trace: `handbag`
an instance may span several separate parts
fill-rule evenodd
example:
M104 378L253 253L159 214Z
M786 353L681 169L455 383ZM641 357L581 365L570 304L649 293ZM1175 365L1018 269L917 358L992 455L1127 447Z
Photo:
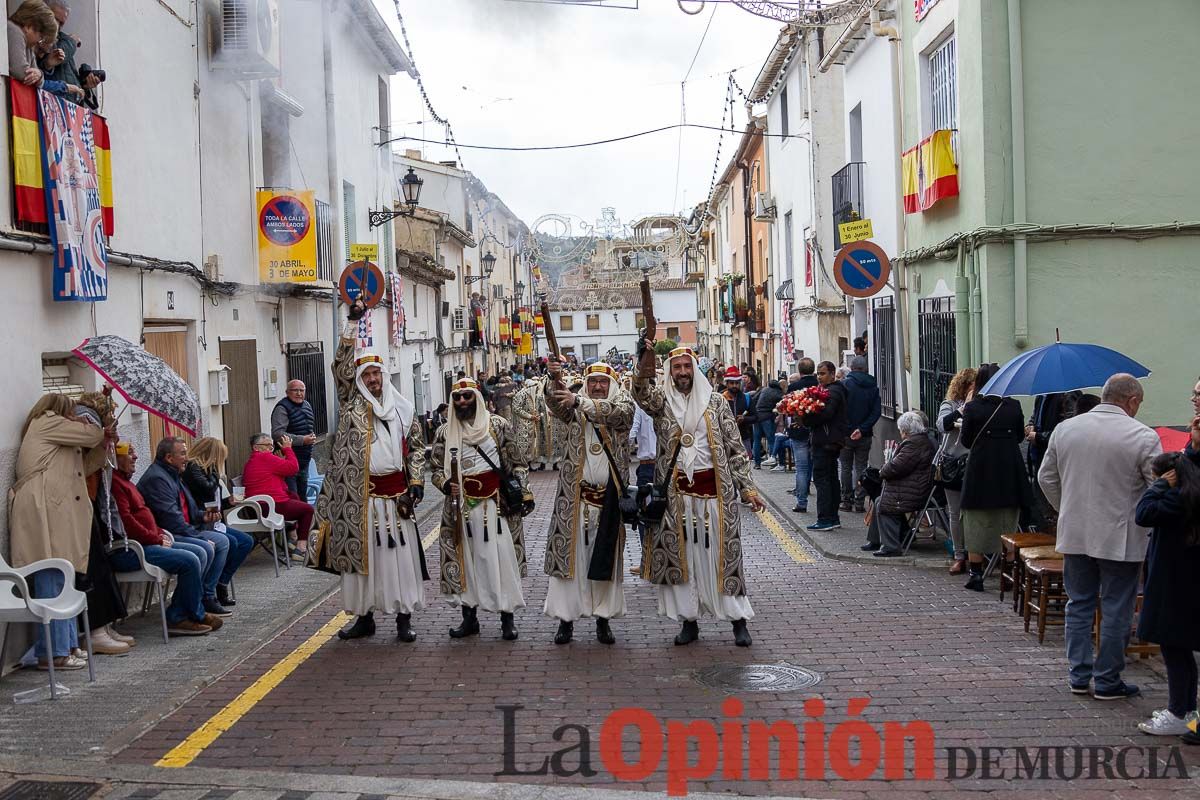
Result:
M525 499L525 491L519 479L510 471L502 469L495 464L482 449L473 447L490 467L499 474L498 504L503 515L508 516L524 515Z
M956 456L945 456L945 449L949 439L945 436L934 459L934 477L935 483L950 491L961 491L972 445L967 452ZM980 430L981 436L999 410L999 404Z

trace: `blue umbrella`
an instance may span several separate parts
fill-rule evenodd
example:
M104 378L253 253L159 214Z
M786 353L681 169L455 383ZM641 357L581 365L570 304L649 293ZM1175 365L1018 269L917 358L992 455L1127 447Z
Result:
M1021 354L1001 367L983 389L982 394L1005 396L1031 396L1100 387L1114 374L1128 373L1139 379L1149 376L1151 372L1147 367L1112 349L1092 344L1056 342Z

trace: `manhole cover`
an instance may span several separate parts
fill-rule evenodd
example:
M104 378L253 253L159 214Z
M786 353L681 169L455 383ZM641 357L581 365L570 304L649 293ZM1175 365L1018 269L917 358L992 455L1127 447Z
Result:
M745 691L779 692L801 690L815 685L821 680L821 676L813 671L800 667L784 664L723 664L709 667L697 672L696 679L701 684L712 688Z
M86 800L100 789L101 785L97 783L47 781L20 780L0 790L0 800Z

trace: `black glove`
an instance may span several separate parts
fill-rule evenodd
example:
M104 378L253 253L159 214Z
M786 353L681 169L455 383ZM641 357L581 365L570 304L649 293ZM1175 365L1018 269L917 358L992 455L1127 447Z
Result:
M367 310L365 305L361 299L357 299L350 305L347 316L350 321L358 321L363 317Z
M531 498L524 501L521 511L521 516L525 517L531 514L535 508L535 501Z
M413 485L408 488L408 494L411 499L414 506L418 504L423 500L424 494L423 485Z

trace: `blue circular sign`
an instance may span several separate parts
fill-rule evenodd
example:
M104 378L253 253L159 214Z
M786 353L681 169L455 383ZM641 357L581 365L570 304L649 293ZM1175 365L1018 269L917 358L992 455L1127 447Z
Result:
M882 248L872 242L864 240L846 245L836 254L833 270L835 281L844 293L852 297L865 298L877 294L886 284L890 276L890 262Z
M305 204L294 196L282 195L273 198L263 205L259 221L260 229L267 240L278 246L293 246L305 238L311 226L311 218Z

